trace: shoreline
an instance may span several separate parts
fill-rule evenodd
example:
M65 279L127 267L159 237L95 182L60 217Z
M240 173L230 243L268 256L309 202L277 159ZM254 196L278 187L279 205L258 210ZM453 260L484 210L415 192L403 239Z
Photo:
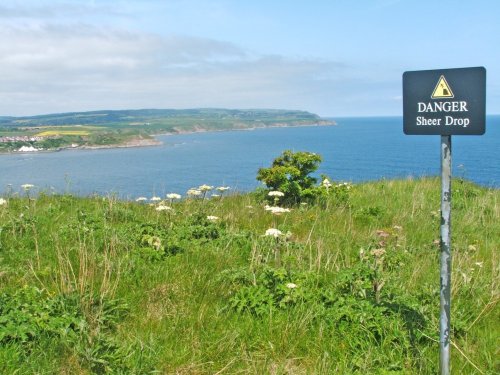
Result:
M200 133L213 132L219 132L242 131L251 131L263 129L274 128L281 128L304 127L315 127L338 126L337 122L330 120L322 120L321 122L317 123L294 125L290 125L285 123L281 123L273 125L260 126L244 127L239 127L224 129L212 129L200 128L192 130L180 130L176 132L168 132L164 133L152 134L153 137L160 136L170 136Z
M190 134L200 133L217 132L242 131L252 131L261 129L272 128L308 127L337 126L336 122L332 120L320 120L322 121L310 124L291 125L284 123L280 123L266 126L238 127L226 129L215 129L197 128L189 130L179 130L175 132L168 132L155 134L151 134L151 138L134 138L121 144L97 145L88 145L73 147L69 146L56 149L45 149L33 151L18 151L0 152L0 155L28 155L33 154L55 152L77 150L93 150L112 149L125 148L148 147L160 146L164 143L155 138L159 136L170 136Z
M122 144L99 145L95 145L72 147L70 146L66 147L62 147L55 149L42 149L34 151L18 151L0 152L0 156L3 155L27 155L43 153L49 153L65 151L80 150L94 150L107 149L128 148L147 147L160 146L164 143L156 139L139 139L130 140Z

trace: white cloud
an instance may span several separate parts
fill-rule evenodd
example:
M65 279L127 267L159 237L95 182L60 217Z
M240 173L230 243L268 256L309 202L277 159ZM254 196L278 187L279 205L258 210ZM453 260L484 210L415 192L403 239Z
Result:
M3 4L0 4L0 18L17 20L22 19L37 19L41 20L81 17L89 15L94 16L100 14L123 17L128 16L126 12L120 10L120 7L103 4L97 4L94 2L82 2L77 0L69 1L55 1L25 0L21 2L9 0L4 0Z
M55 25L5 26L0 28L0 115L16 115L111 108L168 107L264 107L305 108L323 89L322 85L325 80L330 80L333 73L345 69L340 64L310 60L291 60L276 56L255 56L230 43L203 38L184 36L173 36L163 37L146 33L130 32L81 24Z
M394 101L389 99L399 94L385 87L399 87L399 83L387 85L372 66L363 68L371 73L360 78L360 68L325 59L265 55L226 41L192 35L153 31L144 26L154 8L172 22L175 13L189 10L184 1L171 3L148 1L148 7L143 7L141 2L103 1L68 1L48 2L27 0L21 3L6 0L0 8L0 115L25 115L45 113L105 109L222 107L235 108L278 108L303 109L325 115L334 114L358 114L360 109L376 106L382 112L390 112ZM230 15L211 3L206 9L214 23L227 21ZM138 11L139 17L132 17Z

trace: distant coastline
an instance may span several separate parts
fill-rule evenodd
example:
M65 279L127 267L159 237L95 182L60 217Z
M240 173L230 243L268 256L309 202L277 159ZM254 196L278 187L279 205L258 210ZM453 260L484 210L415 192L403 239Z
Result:
M254 177L259 168L266 166L285 149L309 151L321 155L324 161L319 172L328 176L335 181L349 181L355 183L383 179L415 179L425 176L437 176L439 172L439 150L434 137L414 137L403 135L401 117L375 117L371 118L336 118L337 126L305 126L257 129L248 131L200 132L193 134L180 134L158 135L156 139L163 142L163 146L119 148L111 150L71 149L66 152L51 152L35 155L0 155L0 190L10 184L17 187L27 183L34 184L40 191L52 187L60 192L67 191L69 180L73 191L79 195L117 193L124 197L150 196L172 192L181 193L202 184L232 187L232 191L252 191L259 185ZM498 146L500 135L500 116L490 117L486 135L482 137L456 137L454 153L454 178L472 180L483 186L500 188L500 152Z
M197 127L189 129L177 129L174 131L163 132L148 135L149 138L145 138L141 135L135 138L128 139L122 143L101 145L90 145L74 146L70 145L51 149L38 149L6 151L0 151L0 155L13 154L30 154L37 153L56 152L68 150L94 150L143 147L151 147L160 146L164 143L155 137L162 136L171 136L189 134L214 132L245 131L251 131L259 129L274 128L305 127L312 127L335 126L338 124L332 120L322 120L320 121L308 124L294 124L280 123L271 125L247 127L238 127L222 129Z
M102 149L157 146L162 144L154 136L159 135L166 135L243 130L252 130L266 128L308 126L327 126L336 125L335 121L323 118L310 112L297 110L263 109L230 109L202 108L181 110L167 109L110 110L53 114L22 117L0 117L0 154L50 152L75 149L79 150L86 149L91 150Z

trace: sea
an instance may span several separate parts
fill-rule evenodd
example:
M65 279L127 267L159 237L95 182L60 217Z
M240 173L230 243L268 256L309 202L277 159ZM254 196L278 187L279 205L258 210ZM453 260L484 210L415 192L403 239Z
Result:
M323 157L318 173L328 175L333 181L358 183L386 179L413 179L425 176L438 176L440 172L440 136L403 135L402 117L350 117L332 119L338 123L334 126L279 127L262 129L156 136L164 144L160 146L89 150L63 150L58 152L18 153L0 155L0 195L22 191L21 184L33 184L36 192L64 194L68 193L83 196L95 194L103 195L115 195L122 199L134 199L140 196L150 197L156 195L162 196L172 192L184 195L188 189L204 184L215 186L229 186L233 192L248 192L261 185L255 177L259 168L270 166L272 160L286 150L315 152ZM487 116L486 133L481 136L452 136L453 178L465 178L485 187L500 188L500 116Z

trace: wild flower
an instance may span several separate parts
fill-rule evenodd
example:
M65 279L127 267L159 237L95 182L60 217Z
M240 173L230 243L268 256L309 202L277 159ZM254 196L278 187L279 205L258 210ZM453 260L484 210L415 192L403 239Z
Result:
M365 250L364 248L360 248L359 253L360 258L361 260L364 259L365 255Z
M268 191L268 196L274 198L274 204L277 205L279 201L279 199L285 195L283 192L279 191L270 191L269 193Z
M205 184L200 186L199 185L198 190L200 190L202 192L206 192L211 190L215 187L211 186Z
M218 198L222 199L222 194L223 196L224 192L230 189L230 187L225 186L221 186L216 188L216 190L221 194L212 194L212 198L216 197L220 197Z
M5 205L7 204L7 200L3 199L4 198L0 198L0 206Z
M22 189L26 191L28 191L34 187L34 185L32 184L25 184L21 185Z
M181 195L179 194L174 193L170 193L166 195L167 198L172 200L175 199L181 199Z
M297 284L293 283L288 283L287 282L286 287L290 289L294 289L297 288Z
M286 213L291 212L290 209L276 206L270 206L266 205L265 208L265 210L270 212L275 215L279 215L283 213Z
M156 211L163 211L172 210L172 208L168 206L162 205L160 205L155 208Z
M461 271L460 270L461 275L463 278L463 280L464 284L468 284L470 283L472 279L472 275L467 275L465 272Z
M150 201L161 201L161 198L157 196L152 196L154 197L150 198Z
M201 191L197 189L192 188L187 191L187 195L192 197L199 196L202 194L202 191Z
M329 189L332 185L330 181L326 178L322 181L322 186L326 188L327 189Z
M346 190L350 190L352 186L350 183L344 182L345 183L340 183L336 186L339 188L343 188L342 187L346 189Z
M145 197L138 197L136 200L136 202L142 202L147 201L147 198Z
M148 241L149 244L157 250L160 250L162 246L161 240L160 238L156 236L152 236Z
M383 230L377 230L376 233L379 237L384 238L386 238L390 236L391 235L387 232Z
M219 219L219 217L211 215L210 215L206 217L206 219L213 222L214 221L220 220Z
M277 191L270 191L268 194L268 196L273 197L283 197L285 194L283 192Z
M378 248L380 249L374 249L370 252L373 256L378 258L379 257L383 256L386 252L387 251L383 248Z
M266 236L271 236L277 238L280 236L284 235L283 234L281 231L275 228L270 228L266 230L265 235Z

